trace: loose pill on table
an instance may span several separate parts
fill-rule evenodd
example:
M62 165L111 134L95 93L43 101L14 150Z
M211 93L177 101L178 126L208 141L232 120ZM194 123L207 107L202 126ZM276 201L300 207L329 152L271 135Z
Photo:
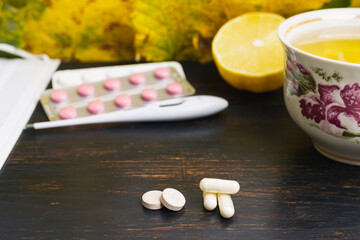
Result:
M129 80L130 78L130 83L134 85L141 85L145 83L146 81L146 75L142 73L133 73L135 74L131 74Z
M89 101L87 108L89 112L93 114L97 114L101 113L105 111L105 106L103 102L99 100L95 100L90 102Z
M143 100L148 101L152 101L156 100L158 95L156 90L152 88L147 88L149 89L145 89L141 92L141 96Z
M217 193L218 197L219 210L222 217L226 218L230 218L234 215L235 211L234 207L233 202L230 195L229 194L219 193L218 194Z
M185 198L183 194L177 190L172 188L166 188L165 190L164 188L160 201L161 199L161 203L168 209L174 211L180 211L184 206L186 202Z
M205 209L209 210L210 211L214 210L217 206L217 194L215 193L203 192L203 202Z
M68 99L68 95L66 91L61 89L59 89L51 91L50 96L51 101L56 102L54 103L59 103L64 102Z
M131 106L132 102L132 100L130 96L126 94L120 94L122 95L118 95L115 99L115 103L118 107L123 108L127 108Z
M162 193L162 191L157 190L153 190L147 192L142 195L142 205L146 208L152 210L158 210L162 208L162 205L160 200Z
M182 84L181 84L177 82L173 82L173 83L168 84L166 88L166 90L169 94L174 95L178 95L183 93L183 88Z
M218 179L212 178L205 178L200 181L200 189L204 192L220 193L233 194L237 193L240 189L240 185L237 181L229 180Z
M121 83L119 79L115 78L108 78L108 79L104 81L104 86L107 90L112 91L120 89L121 85Z
M85 84L80 85L77 90L79 95L84 96L82 97L86 97L91 96L95 94L95 89L94 85L89 83L85 83Z
M155 70L154 73L155 77L158 79L164 79L170 77L171 73L170 69L168 68L159 68Z
M59 114L60 118L64 120L69 119L76 118L77 116L77 112L76 108L75 108L71 106L67 106L69 107L64 107L59 110Z

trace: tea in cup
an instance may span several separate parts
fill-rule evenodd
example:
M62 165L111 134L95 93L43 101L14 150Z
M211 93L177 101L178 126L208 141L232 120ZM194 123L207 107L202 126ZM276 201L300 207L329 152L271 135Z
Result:
M285 104L290 115L297 125L311 137L314 147L322 154L336 161L360 166L360 8L341 8L307 12L288 18L278 27L278 33L285 50L285 71L284 94Z

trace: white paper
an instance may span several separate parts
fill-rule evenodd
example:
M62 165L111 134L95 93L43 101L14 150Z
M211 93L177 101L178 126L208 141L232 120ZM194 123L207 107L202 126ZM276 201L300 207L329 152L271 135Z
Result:
M60 60L40 59L42 58L29 60L21 59L10 59L0 58L0 169L1 169L17 140L32 114L39 100L41 93L44 91L50 80L52 75L60 64Z

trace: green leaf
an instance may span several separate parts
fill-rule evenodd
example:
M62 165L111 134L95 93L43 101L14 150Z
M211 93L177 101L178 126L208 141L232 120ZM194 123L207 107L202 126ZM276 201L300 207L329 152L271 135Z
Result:
M296 70L295 70L292 72L294 77L294 81L300 88L296 95L299 96L305 95L306 94L310 92L312 92L316 93L316 87L317 89L316 83L312 75L311 74L307 75L305 75Z
M19 24L19 15L17 9L9 5L8 3L4 2L2 3L0 2L0 41L2 43L7 43L13 45L17 47L20 47L24 45L23 36L23 29L22 25Z
M157 0L138 0L134 2L133 25L135 32L135 42L134 44L138 58L137 60L153 61L176 60L210 60L210 54L211 38L215 33L218 27L216 24L206 24L205 19L211 18L211 22L219 23L222 16L217 14L215 7L219 8L215 1L201 0L194 1L188 0L169 1Z
M25 6L26 6L28 0L6 0L3 2L6 2L16 8L21 8Z
M355 133L348 131L345 130L342 135L345 137L349 138L360 137L360 133Z
M351 0L332 0L329 2L324 4L322 8L336 8L349 7L351 4Z
M16 47L20 47L21 48L25 46L24 37L24 26L28 19L36 19L42 12L48 4L41 0L6 0L4 1L0 1L0 42L10 44Z

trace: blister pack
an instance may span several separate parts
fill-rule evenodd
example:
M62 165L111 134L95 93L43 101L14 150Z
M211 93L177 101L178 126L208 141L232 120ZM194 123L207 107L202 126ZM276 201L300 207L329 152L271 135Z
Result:
M85 117L117 111L123 111L144 106L152 102L193 95L195 91L194 87L187 81L184 74L179 69L179 68L170 61L169 64L163 63L161 65L155 64L139 64L136 68L132 67L124 68L123 66L103 67L95 68L60 71L54 74L53 79L54 89L49 89L44 92L41 97L41 103L48 117L51 121L62 120ZM54 78L57 82L54 85Z

